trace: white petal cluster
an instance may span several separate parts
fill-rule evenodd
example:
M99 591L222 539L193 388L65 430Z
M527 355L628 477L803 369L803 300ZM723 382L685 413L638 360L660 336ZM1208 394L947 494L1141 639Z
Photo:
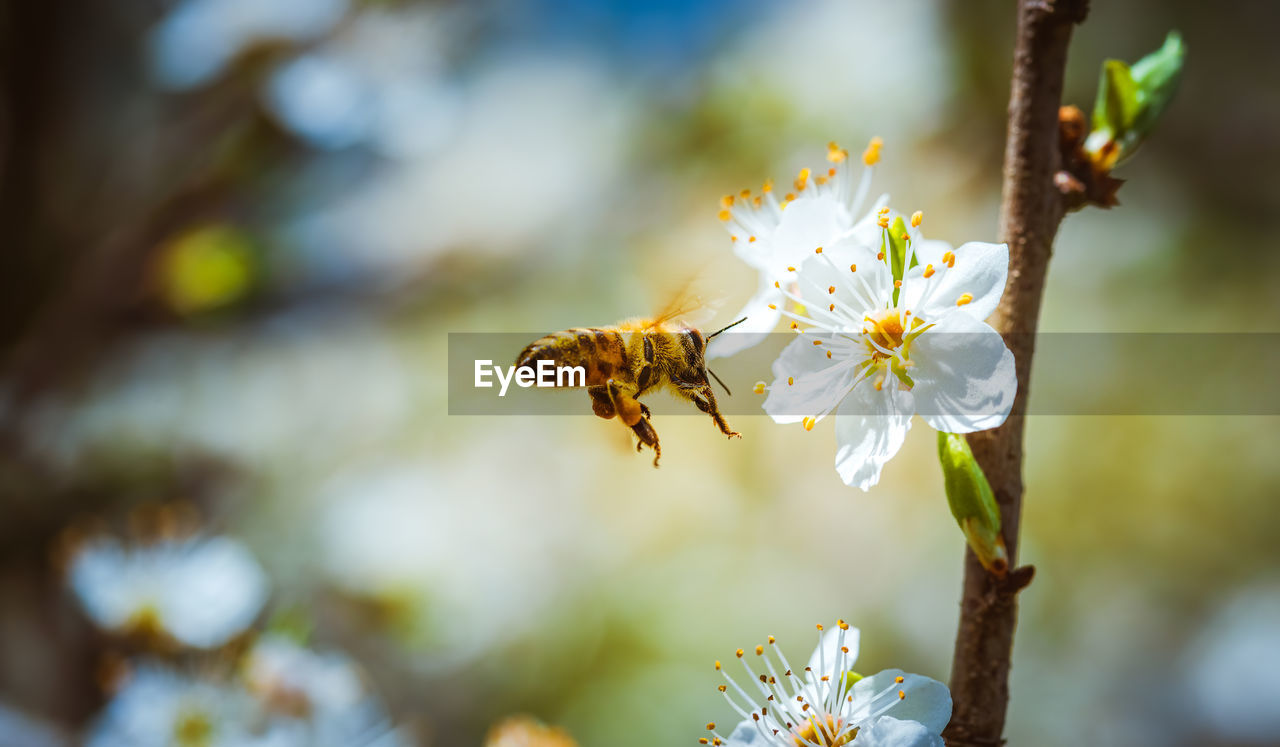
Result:
M819 636L819 642L802 671L794 671L772 636L752 653L739 648L736 655L747 673L748 685L740 685L717 664L727 683L718 687L741 720L727 738L721 735L713 722L706 726L712 735L699 740L704 744L739 747L831 747L848 743L886 747L934 747L944 744L940 734L950 718L952 705L949 691L941 682L892 668L864 678L852 670L858 654L859 631L840 620L837 625ZM759 663L755 668L748 662L754 658Z
M268 596L268 580L252 554L242 544L225 537L200 537L162 541L133 547L106 536L88 542L76 551L69 569L69 584L90 617L103 629L122 632L137 629L166 634L184 646L214 649L250 627L262 608Z
M778 287L794 281L797 267L817 246L831 246L855 236L874 236L876 225L873 213L859 215L870 188L873 167L879 160L882 143L878 138L873 140L863 155L864 170L855 185L848 152L833 142L829 144L827 158L830 165L824 174L815 174L808 168L801 170L781 200L776 197L773 182L766 182L759 194L754 195L748 190L722 197L719 218L730 234L735 254L745 263L759 272L759 290L735 318L746 318L746 322L711 343L707 352L707 358L726 357L759 343L765 334L774 330L781 316L780 309L785 300ZM887 195L877 201L877 208L887 200Z
M1005 288L1009 253L1006 245L970 242L953 251L945 242L925 241L918 230L922 215L913 215L909 226L884 207L878 213L881 241L870 245L852 237L829 248L816 247L798 268L792 289L778 287L796 311L781 310L798 334L772 366L775 379L763 408L779 423L803 423L807 430L832 411L836 412L837 470L845 483L866 490L878 482L882 466L900 449L914 414L920 414L931 427L944 432L966 433L1000 426L1010 413L1017 385L1013 357L1000 335L983 321L994 310ZM904 250L897 273L893 268L889 230L891 223L902 227Z

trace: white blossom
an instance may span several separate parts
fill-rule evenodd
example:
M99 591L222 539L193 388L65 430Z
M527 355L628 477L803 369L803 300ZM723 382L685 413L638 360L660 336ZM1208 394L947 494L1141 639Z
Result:
M983 321L995 308L1003 292L1008 270L1008 246L971 241L954 250L944 242L923 240L919 230L923 214L915 213L907 224L885 207L877 211L878 240L873 243L852 235L834 244L810 247L790 288L777 281L774 289L794 306L777 310L798 334L773 364L774 380L764 407L777 423L802 423L807 431L831 411L836 411L837 470L845 483L865 490L878 482L882 466L899 450L916 412L938 431L964 433L996 427L1008 417L1016 390L1014 359L1000 335Z
M268 595L268 581L255 559L245 546L227 537L168 539L131 548L112 538L104 537L88 541L76 551L69 568L69 583L87 613L99 627L116 632L143 632L167 635L183 645L199 648L216 648L250 627L262 608Z
M874 138L862 156L864 168L856 184L847 152L834 142L829 144L827 158L830 164L825 173L816 174L808 168L802 169L782 199L777 198L771 181L765 183L760 194L754 195L748 190L722 197L719 218L730 233L735 255L759 273L759 287L755 295L735 318L745 317L746 321L731 334L727 334L712 342L707 353L708 358L725 357L757 344L777 326L785 299L780 289L794 283L797 267L816 246L831 246L855 236L873 236L876 228L875 212L859 215L869 190L874 165L879 161L882 140ZM877 202L877 207L888 199L883 195Z
M852 670L858 654L859 631L841 620L826 633L819 624L819 642L803 670L794 670L772 636L751 652L738 648L736 655L747 674L748 684L740 685L716 661L716 668L726 679L718 688L741 719L728 737L722 736L714 722L706 725L711 736L702 738L700 743L733 747L831 747L851 743L881 747L933 747L944 744L940 734L950 718L952 703L946 686L930 678L891 668L864 678Z

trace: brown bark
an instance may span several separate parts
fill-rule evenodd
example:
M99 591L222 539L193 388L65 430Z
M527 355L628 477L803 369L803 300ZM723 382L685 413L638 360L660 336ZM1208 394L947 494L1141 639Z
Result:
M950 745L1001 745L1009 694L1008 678L1017 610L1016 593L1030 581L1033 568L1016 568L1022 495L1023 432L1034 339L1053 239L1065 211L1064 199L1053 179L1059 167L1059 113L1067 49L1074 24L1081 22L1087 12L1087 0L1019 0L1017 28L1004 170L1000 236L1011 247L1008 285L992 320L1015 357L1018 388L1011 415L1000 428L969 435L968 440L991 485L1001 510L1003 534L1013 571L1003 581L989 574L967 547L961 612L950 683L954 705L952 720L944 734Z

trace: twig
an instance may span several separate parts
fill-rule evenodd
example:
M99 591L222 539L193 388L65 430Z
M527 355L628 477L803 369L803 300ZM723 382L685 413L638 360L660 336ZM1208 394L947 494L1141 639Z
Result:
M1017 607L1016 593L1029 583L1034 569L1016 567L1023 485L1022 478L1024 418L1036 330L1052 243L1067 206L1054 180L1059 167L1059 113L1067 48L1074 25L1084 20L1088 0L1019 0L1017 29L1004 170L1000 236L1011 247L1008 283L993 320L1015 357L1018 389L1010 417L1000 428L969 435L968 440L993 489L1001 510L1004 539L1013 571L1002 581L987 573L970 550L966 549L963 595L951 679L954 714L944 736L951 745L1001 745L1009 693L1008 680Z

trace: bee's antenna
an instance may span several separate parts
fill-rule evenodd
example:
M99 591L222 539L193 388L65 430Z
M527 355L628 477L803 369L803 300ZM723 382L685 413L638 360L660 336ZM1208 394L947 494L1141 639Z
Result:
M748 317L744 317L715 332L710 334L706 338L708 341L725 331L746 321Z
M715 373L708 368L707 371L715 380L725 391L728 396L731 396L732 394L728 387L724 383Z

